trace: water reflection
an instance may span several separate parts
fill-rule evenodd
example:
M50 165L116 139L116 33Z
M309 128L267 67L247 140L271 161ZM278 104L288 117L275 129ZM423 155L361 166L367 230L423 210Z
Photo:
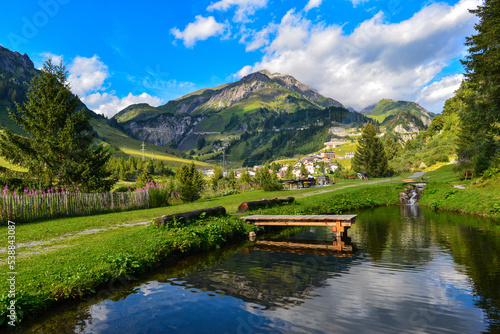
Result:
M500 331L500 230L493 223L469 217L436 213L412 205L368 210L361 213L350 232L351 239L337 240L329 228L301 229L201 256L190 257L173 266L161 268L134 286L128 286L115 293L110 299L80 304L29 328L34 332L83 333L155 333L159 332L206 333L300 332L377 333L475 333Z
M343 237L330 242L326 242L306 240L300 241L284 239L285 240L257 240L254 246L249 249L254 250L258 250L273 251L306 254L325 255L330 256L351 257L356 247L351 242L351 238Z

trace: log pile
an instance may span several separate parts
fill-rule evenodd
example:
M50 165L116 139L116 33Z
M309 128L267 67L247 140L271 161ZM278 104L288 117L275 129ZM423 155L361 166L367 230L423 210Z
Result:
M248 211L249 210L265 206L273 205L285 203L292 203L294 200L293 196L288 198L278 199L279 198L269 199L265 199L258 201L242 202L238 207L238 212L243 213Z

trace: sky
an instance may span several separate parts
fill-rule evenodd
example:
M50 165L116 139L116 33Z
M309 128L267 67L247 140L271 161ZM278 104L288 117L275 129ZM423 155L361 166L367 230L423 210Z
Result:
M69 72L68 80L72 90L92 110L109 117L131 104L144 103L157 106L202 88L209 88L235 81L252 72L263 69L290 75L326 96L358 110L374 104L384 98L418 102L429 111L440 113L445 100L453 95L463 79L464 69L460 62L467 53L465 38L475 33L474 26L478 19L468 11L481 4L481 0L444 0L440 1L388 0L220 0L148 1L40 0L3 2L0 14L0 45L29 56L37 67L41 67L45 58L62 59Z

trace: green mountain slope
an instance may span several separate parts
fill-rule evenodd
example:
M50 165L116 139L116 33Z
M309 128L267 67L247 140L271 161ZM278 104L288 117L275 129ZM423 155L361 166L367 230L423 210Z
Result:
M382 99L372 110L372 107L366 109L365 115L379 122L386 127L387 131L393 131L403 133L419 132L424 130L431 124L432 116L423 108L418 103L406 101L396 101L388 99Z
M397 157L390 161L391 167L400 172L418 169L422 166L425 171L426 169L423 164L428 167L437 168L445 164L454 159L454 155L457 149L456 145L459 122L456 112L450 112L434 117L428 129L419 133L415 139L409 140L404 144L404 148Z

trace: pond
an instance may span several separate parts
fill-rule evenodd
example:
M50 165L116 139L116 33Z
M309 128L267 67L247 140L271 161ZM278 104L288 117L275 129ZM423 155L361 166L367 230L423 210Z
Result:
M257 238L257 242L250 242L203 255L192 256L173 265L165 265L130 286L118 281L98 293L98 297L51 313L36 323L25 324L21 331L40 333L246 333L474 333L500 332L500 226L483 219L429 211L417 206L381 207L360 212L356 222L348 232L349 237L338 242L329 228L295 228Z

